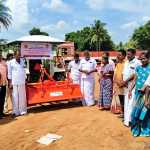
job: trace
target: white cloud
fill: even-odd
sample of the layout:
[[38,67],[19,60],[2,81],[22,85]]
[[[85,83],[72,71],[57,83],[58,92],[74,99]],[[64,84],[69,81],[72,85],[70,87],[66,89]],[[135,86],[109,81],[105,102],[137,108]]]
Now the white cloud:
[[138,27],[139,26],[138,22],[134,21],[132,21],[127,23],[126,23],[121,26],[121,29],[133,29]]
[[142,5],[139,1],[141,0],[137,0],[136,2],[133,0],[126,0],[118,1],[112,0],[114,1],[109,0],[111,1],[110,4],[110,8],[123,11],[132,12],[140,12],[141,10]]
[[142,21],[145,22],[149,21],[150,20],[150,16],[143,16]]
[[61,12],[70,12],[71,10],[71,6],[63,1],[64,0],[51,0],[51,2],[50,2],[47,0],[43,3],[43,7],[47,8],[54,11]]
[[86,4],[87,4],[89,8],[96,10],[107,9],[114,9],[123,11],[132,12],[139,12],[146,13],[150,12],[149,7],[150,9],[150,1],[148,0],[119,0],[121,1],[117,0],[86,0]]
[[56,22],[57,23],[46,25],[42,25],[44,26],[40,27],[42,31],[48,32],[49,34],[58,38],[63,39],[64,39],[65,34],[69,32],[76,31],[78,27],[77,25],[74,25],[74,21],[71,23],[69,23],[63,20],[60,20]]
[[87,2],[87,4],[91,9],[95,9],[96,10],[104,8],[107,0],[87,0],[86,4]]
[[28,0],[8,0],[6,4],[10,9],[11,10],[12,20],[13,18],[12,23],[12,27],[16,29],[20,29],[24,24],[28,23],[29,19],[28,8]]
[[67,25],[65,21],[61,20],[57,22],[56,27],[59,29],[61,29],[65,27],[65,25]]
[[138,18],[140,19],[132,21],[131,21],[124,24],[119,27],[124,30],[129,29],[134,29],[142,25],[146,22],[150,20],[150,17],[148,16],[144,16],[142,18],[142,16]]
[[60,20],[55,24],[45,25],[41,27],[41,30],[48,32],[54,31],[58,31],[59,30],[60,31],[65,29],[65,27],[66,29],[68,25],[64,20]]

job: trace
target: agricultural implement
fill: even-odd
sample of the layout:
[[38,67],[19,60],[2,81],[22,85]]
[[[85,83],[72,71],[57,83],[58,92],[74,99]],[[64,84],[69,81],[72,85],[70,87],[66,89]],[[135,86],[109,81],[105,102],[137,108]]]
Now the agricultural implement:
[[[80,85],[76,84],[73,84],[71,80],[67,78],[65,81],[56,81],[48,74],[44,68],[41,69],[41,74],[39,82],[35,83],[28,83],[26,87],[27,97],[27,102],[28,106],[37,104],[48,103],[55,102],[66,101],[75,100],[79,100],[83,97],[82,96],[80,88]],[[48,77],[48,80],[43,80],[44,74]]]

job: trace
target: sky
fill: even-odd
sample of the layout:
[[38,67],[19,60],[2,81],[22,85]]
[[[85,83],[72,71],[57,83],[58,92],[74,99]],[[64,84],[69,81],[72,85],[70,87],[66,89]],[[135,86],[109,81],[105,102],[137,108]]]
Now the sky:
[[28,31],[34,27],[38,27],[43,31],[48,32],[50,36],[64,40],[65,34],[70,32],[79,30],[86,26],[90,26],[90,25],[94,24],[94,20],[100,20],[106,24],[105,28],[107,29],[109,34],[111,35],[112,39],[115,43],[123,42],[127,42],[132,35],[135,29],[144,24],[150,19],[150,0],[90,0],[7,0],[6,4],[10,9],[13,20],[11,25],[8,30],[2,28],[2,31],[0,33],[0,38],[11,40],[14,40],[23,36],[28,35]]

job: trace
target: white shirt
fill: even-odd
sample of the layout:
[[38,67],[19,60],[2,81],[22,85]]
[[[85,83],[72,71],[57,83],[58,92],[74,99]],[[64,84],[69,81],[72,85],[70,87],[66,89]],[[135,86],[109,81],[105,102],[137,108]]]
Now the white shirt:
[[148,80],[146,80],[144,85],[146,86],[150,86],[150,74],[147,79]]
[[[125,81],[129,78],[134,74],[135,74],[135,70],[137,66],[141,65],[140,59],[139,61],[137,58],[135,58],[131,61],[126,61],[124,67],[122,74],[123,74],[123,80]],[[125,95],[128,91],[128,88],[124,88],[124,93]],[[129,82],[128,87],[130,87],[130,83]]]
[[71,79],[75,80],[79,80],[81,77],[81,72],[79,71],[80,61],[77,63],[76,64],[75,60],[73,60],[69,63],[68,68],[68,70],[71,70]]
[[126,81],[130,76],[131,78],[131,75],[135,74],[135,70],[137,66],[141,65],[140,59],[139,61],[137,58],[135,58],[131,61],[126,61],[124,66],[123,73],[123,80]]
[[21,58],[20,61],[20,63],[17,62],[16,59],[11,59],[13,60],[9,61],[8,66],[8,79],[12,80],[12,85],[18,85],[25,84],[25,78],[26,76],[24,67],[25,65],[24,66],[24,62]]
[[7,66],[10,64],[8,63],[12,60],[7,60],[9,61],[6,61]]
[[[97,64],[95,60],[90,58],[88,61],[84,59],[81,60],[79,68],[80,70],[84,70],[89,72],[95,69],[96,69]],[[81,78],[94,78],[94,73],[92,73],[89,75],[84,74],[86,73],[82,73]]]

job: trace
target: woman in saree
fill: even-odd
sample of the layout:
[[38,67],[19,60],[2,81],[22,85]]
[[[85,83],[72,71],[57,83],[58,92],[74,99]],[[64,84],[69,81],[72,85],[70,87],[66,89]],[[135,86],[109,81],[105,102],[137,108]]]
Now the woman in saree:
[[118,62],[116,66],[114,71],[113,84],[113,96],[111,106],[111,112],[115,114],[120,114],[119,117],[122,118],[123,118],[124,106],[124,88],[120,86],[121,81],[122,83],[123,78],[122,74],[125,62],[126,55],[126,51],[125,50],[122,50],[118,51],[118,53],[117,58]]
[[147,80],[150,73],[150,65],[149,61],[150,57],[150,53],[146,52],[148,53],[144,53],[141,57],[141,61],[142,65],[137,67],[134,79],[135,82],[132,85],[130,89],[129,96],[130,97],[132,96],[131,92],[134,86],[135,86],[135,93],[133,107],[131,117],[131,131],[133,136],[150,136],[150,109],[149,105],[150,101],[145,100],[144,94],[141,89],[142,89],[146,81]]
[[110,110],[112,98],[113,90],[113,86],[112,82],[113,78],[113,67],[110,63],[109,65],[109,58],[107,56],[103,56],[102,59],[102,65],[99,70],[100,78],[100,95],[99,104],[100,110]]
[[144,94],[145,105],[149,108],[150,108],[150,75],[149,75],[146,81],[145,82],[145,83],[142,89],[141,90],[142,94],[143,92]]

